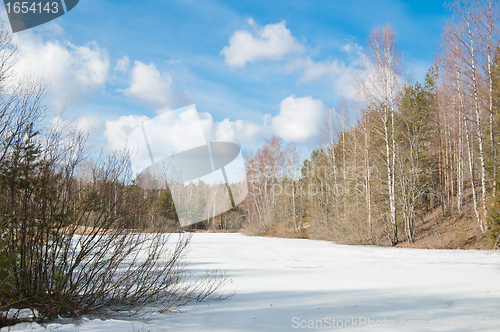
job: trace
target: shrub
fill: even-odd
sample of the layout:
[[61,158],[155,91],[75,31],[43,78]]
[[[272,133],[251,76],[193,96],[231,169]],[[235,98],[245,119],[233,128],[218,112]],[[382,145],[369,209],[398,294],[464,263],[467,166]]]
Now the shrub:
[[[85,313],[107,310],[138,310],[149,304],[161,311],[210,297],[226,280],[221,271],[209,271],[202,277],[192,279],[186,267],[184,256],[191,237],[187,234],[167,235],[163,226],[149,222],[148,233],[137,233],[136,225],[145,225],[155,217],[153,202],[159,193],[137,187],[134,183],[129,160],[125,154],[101,154],[93,159],[88,156],[87,136],[79,131],[70,123],[62,121],[49,129],[44,128],[39,118],[43,108],[44,87],[40,82],[22,81],[6,88],[5,77],[10,76],[4,72],[15,55],[15,47],[5,29],[0,28],[0,62],[0,311],[4,312],[14,308],[35,308],[42,318],[52,319],[61,316],[78,316]],[[0,317],[0,324],[7,324],[6,317]]]

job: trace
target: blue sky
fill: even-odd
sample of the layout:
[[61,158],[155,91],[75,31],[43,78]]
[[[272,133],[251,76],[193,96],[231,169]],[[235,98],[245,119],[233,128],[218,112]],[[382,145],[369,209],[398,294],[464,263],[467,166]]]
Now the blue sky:
[[206,134],[210,140],[234,141],[246,149],[254,149],[274,133],[289,141],[298,141],[310,148],[318,145],[322,111],[327,107],[336,105],[340,98],[352,96],[354,89],[352,76],[357,74],[357,64],[370,31],[376,26],[391,23],[396,33],[412,81],[421,80],[432,63],[443,24],[450,15],[439,1],[206,1],[109,1],[82,0],[72,11],[50,23],[16,34],[16,38],[21,44],[26,59],[20,63],[21,71],[40,76],[51,82],[48,99],[53,105],[49,116],[56,116],[64,104],[68,114],[76,119],[83,128],[92,130],[91,138],[94,143],[116,147],[133,125],[166,111],[195,103],[204,121]]

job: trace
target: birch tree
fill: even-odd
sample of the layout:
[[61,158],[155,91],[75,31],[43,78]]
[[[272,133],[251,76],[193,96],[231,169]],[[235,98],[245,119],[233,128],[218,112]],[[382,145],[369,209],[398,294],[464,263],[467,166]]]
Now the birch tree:
[[[474,116],[471,120],[473,125],[470,132],[474,132],[477,139],[478,153],[480,164],[481,201],[482,215],[478,220],[480,228],[483,234],[487,233],[488,227],[485,221],[487,217],[487,184],[485,138],[484,137],[485,129],[483,123],[487,111],[490,123],[490,134],[493,175],[493,183],[495,183],[496,171],[496,156],[494,142],[493,87],[492,74],[493,50],[496,42],[495,33],[495,26],[496,4],[490,1],[466,0],[468,1],[456,1],[448,5],[454,16],[454,20],[449,29],[450,38],[456,40],[458,46],[457,59],[460,64],[460,73],[465,91],[462,93],[470,99],[470,103],[465,103],[466,108],[469,104]],[[470,150],[474,145],[472,141],[468,144]],[[482,91],[488,91],[485,95]],[[467,139],[470,136],[466,134]]]
[[364,76],[362,87],[364,93],[364,97],[373,108],[380,109],[382,114],[383,131],[382,133],[385,146],[385,161],[387,172],[387,188],[389,204],[389,224],[390,230],[388,236],[390,244],[394,245],[398,243],[398,235],[396,214],[395,173],[397,151],[396,146],[394,117],[396,112],[398,95],[401,91],[402,83],[403,68],[402,55],[398,47],[395,33],[390,25],[374,28],[367,40],[367,45],[368,53],[366,59]]

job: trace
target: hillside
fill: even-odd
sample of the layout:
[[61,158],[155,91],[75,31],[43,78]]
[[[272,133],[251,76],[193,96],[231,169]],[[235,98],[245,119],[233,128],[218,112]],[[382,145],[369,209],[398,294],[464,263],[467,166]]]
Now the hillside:
[[[481,233],[473,208],[472,193],[470,189],[466,194],[461,216],[457,212],[444,215],[441,207],[436,208],[425,215],[422,221],[417,223],[415,228],[416,240],[413,244],[405,243],[398,244],[399,247],[425,248],[428,249],[492,249],[492,242]],[[482,214],[482,209],[479,213]]]

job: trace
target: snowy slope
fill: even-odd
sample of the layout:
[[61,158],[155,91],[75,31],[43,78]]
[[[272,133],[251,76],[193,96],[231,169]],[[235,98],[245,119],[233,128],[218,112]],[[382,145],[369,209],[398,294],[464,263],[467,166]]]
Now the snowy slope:
[[227,290],[237,289],[237,294],[230,300],[205,302],[194,307],[185,308],[188,312],[171,314],[152,314],[148,323],[119,320],[90,320],[77,327],[73,325],[50,324],[45,328],[35,324],[19,324],[10,329],[4,328],[0,331],[41,331],[54,330],[62,332],[87,331],[282,331],[317,330],[390,331],[500,331],[500,252],[485,251],[429,250],[336,245],[330,242],[295,239],[248,237],[241,234],[194,234],[189,255],[192,269],[196,271],[218,268],[226,269],[232,282],[225,286]]

